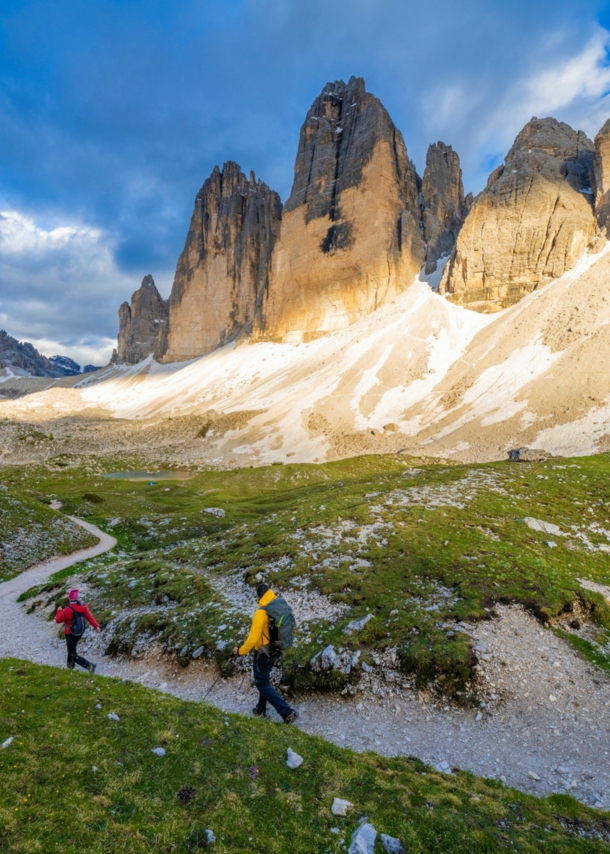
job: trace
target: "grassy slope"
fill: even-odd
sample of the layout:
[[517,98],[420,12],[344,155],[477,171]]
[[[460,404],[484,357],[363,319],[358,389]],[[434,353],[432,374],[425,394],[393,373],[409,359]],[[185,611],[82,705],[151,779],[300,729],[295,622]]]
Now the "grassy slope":
[[[208,827],[217,835],[213,851],[235,854],[307,854],[339,851],[341,841],[350,837],[361,815],[367,815],[378,830],[400,838],[410,854],[441,851],[445,854],[507,851],[586,854],[608,850],[610,821],[565,795],[541,800],[462,772],[448,777],[415,760],[382,758],[371,754],[358,755],[286,726],[224,714],[206,705],[181,701],[130,683],[55,670],[13,660],[0,660],[0,742],[12,734],[14,742],[0,753],[0,852],[55,852],[75,846],[85,852],[185,852],[201,850]],[[355,806],[345,819],[332,816],[330,806],[335,795],[349,799]],[[284,766],[288,746],[303,756],[304,764],[296,771]],[[191,787],[195,794],[188,804],[179,804],[178,791]],[[150,751],[163,746],[167,754],[160,759]],[[116,712],[119,723],[108,720],[107,713]]]
[[[113,619],[114,651],[129,651],[138,635],[158,635],[169,649],[185,650],[185,662],[196,647],[203,646],[208,656],[243,633],[248,618],[226,612],[221,588],[228,575],[254,583],[256,573],[265,572],[274,585],[287,592],[304,585],[350,607],[335,626],[324,622],[304,628],[288,661],[288,679],[295,687],[342,688],[348,676],[310,672],[305,664],[326,644],[362,651],[364,661],[377,651],[396,648],[403,671],[412,675],[419,686],[430,684],[452,695],[466,698],[475,662],[468,636],[455,630],[457,621],[487,619],[496,602],[521,601],[546,620],[568,609],[578,597],[600,627],[610,625],[610,612],[601,595],[585,591],[575,579],[584,576],[606,584],[610,583],[609,539],[610,455],[531,464],[439,465],[397,457],[363,457],[319,466],[297,465],[199,473],[189,481],[147,484],[103,480],[102,467],[138,468],[138,459],[119,463],[65,459],[63,468],[52,465],[5,469],[0,477],[8,485],[61,497],[67,512],[84,516],[117,535],[125,552],[113,565],[101,560],[87,578],[96,589],[92,598],[105,624]],[[566,537],[534,531],[522,521],[528,516],[557,524]],[[341,631],[347,622],[371,612],[374,616],[362,632],[348,637]],[[205,508],[220,508],[224,518],[203,512]]]
[[51,509],[31,494],[24,494],[17,490],[0,489],[0,582],[7,580],[36,563],[58,554],[65,554],[97,543],[98,539],[59,513]]

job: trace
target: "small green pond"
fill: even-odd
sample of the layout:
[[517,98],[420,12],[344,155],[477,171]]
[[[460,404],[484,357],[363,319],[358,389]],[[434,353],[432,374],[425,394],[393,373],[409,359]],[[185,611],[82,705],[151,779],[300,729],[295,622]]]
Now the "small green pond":
[[126,480],[134,482],[153,482],[173,480],[184,480],[189,479],[194,476],[192,472],[175,470],[163,470],[158,472],[133,471],[109,473],[104,475],[105,478],[121,480]]

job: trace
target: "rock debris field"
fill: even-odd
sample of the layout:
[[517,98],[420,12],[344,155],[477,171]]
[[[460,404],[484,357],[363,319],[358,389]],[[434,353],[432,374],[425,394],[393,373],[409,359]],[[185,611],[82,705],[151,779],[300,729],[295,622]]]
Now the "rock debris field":
[[[300,728],[357,751],[371,750],[386,755],[414,755],[444,771],[462,767],[484,777],[494,777],[530,793],[568,792],[587,804],[606,810],[610,807],[610,679],[550,631],[542,629],[539,623],[520,607],[497,606],[498,617],[469,628],[481,663],[482,702],[480,708],[464,710],[452,705],[442,705],[424,694],[387,686],[367,675],[367,688],[352,698],[332,696],[306,696],[296,698]],[[188,700],[204,699],[226,711],[249,714],[256,697],[249,675],[221,680],[210,690],[218,673],[204,662],[196,661],[185,669],[164,658],[157,649],[137,660],[103,658],[104,638],[90,631],[78,649],[96,661],[99,674],[129,679]],[[55,625],[39,615],[27,615],[25,607],[15,601],[20,594],[62,568],[112,549],[117,541],[92,525],[74,519],[101,539],[97,546],[43,563],[0,585],[1,656],[25,658],[35,662],[60,667],[65,665],[65,644]]]

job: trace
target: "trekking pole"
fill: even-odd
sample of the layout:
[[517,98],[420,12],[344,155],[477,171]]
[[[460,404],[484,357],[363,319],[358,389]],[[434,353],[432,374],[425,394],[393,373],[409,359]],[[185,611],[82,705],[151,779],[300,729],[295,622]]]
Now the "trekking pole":
[[219,681],[224,675],[224,669],[234,657],[231,654],[224,664],[220,666],[220,671],[218,675],[202,699],[202,703],[206,700]]

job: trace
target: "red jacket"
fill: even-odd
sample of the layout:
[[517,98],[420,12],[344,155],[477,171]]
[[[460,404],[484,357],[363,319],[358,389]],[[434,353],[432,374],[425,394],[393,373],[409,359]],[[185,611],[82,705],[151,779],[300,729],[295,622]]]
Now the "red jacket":
[[98,628],[98,624],[86,605],[75,603],[72,604],[63,609],[58,609],[55,619],[56,623],[65,623],[65,634],[67,635],[71,634],[72,612],[73,610],[78,613],[83,614],[85,618],[94,628]]

